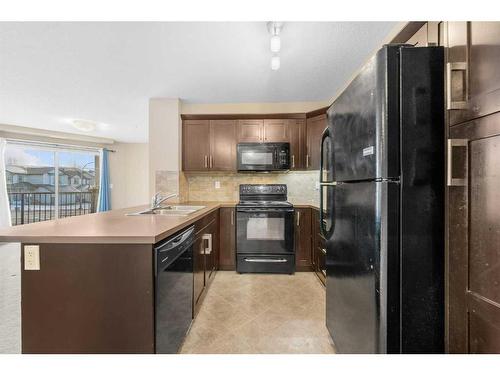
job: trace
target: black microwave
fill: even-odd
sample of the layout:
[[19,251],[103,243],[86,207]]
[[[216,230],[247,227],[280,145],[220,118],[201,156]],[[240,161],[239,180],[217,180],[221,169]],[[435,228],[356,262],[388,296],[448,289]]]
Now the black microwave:
[[238,171],[277,171],[288,170],[290,167],[290,144],[286,142],[281,142],[277,143],[239,143],[237,146],[237,165]]

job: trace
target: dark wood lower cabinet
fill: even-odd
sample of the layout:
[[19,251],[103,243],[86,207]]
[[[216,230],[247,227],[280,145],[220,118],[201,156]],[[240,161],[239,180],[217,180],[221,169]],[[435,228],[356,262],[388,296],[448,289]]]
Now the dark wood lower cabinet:
[[500,122],[500,112],[449,128],[452,146],[450,150],[451,167],[448,191],[448,226],[447,277],[447,351],[453,353],[500,353],[500,202]]
[[219,269],[224,270],[235,270],[236,266],[236,247],[235,208],[230,207],[220,208],[220,230],[219,237],[220,235],[219,248]]
[[205,273],[205,283],[207,287],[213,279],[218,268],[219,260],[219,223],[218,212],[215,220],[208,226],[204,235],[207,242],[207,245],[205,249],[206,266]]
[[311,208],[295,208],[295,245],[296,271],[312,271],[311,254]]
[[312,246],[313,268],[314,271],[324,286],[326,283],[326,241],[320,233],[319,210],[313,207],[312,212]]
[[194,280],[193,299],[193,303],[195,307],[197,305],[204,290],[205,284],[205,255],[204,257],[205,249],[205,241],[203,240],[201,235],[197,235],[195,239],[193,250],[193,276]]
[[201,306],[208,287],[213,280],[219,263],[219,215],[218,210],[209,214],[196,222],[195,223],[194,263],[194,270],[193,274],[194,280],[193,303],[193,315],[196,316]]

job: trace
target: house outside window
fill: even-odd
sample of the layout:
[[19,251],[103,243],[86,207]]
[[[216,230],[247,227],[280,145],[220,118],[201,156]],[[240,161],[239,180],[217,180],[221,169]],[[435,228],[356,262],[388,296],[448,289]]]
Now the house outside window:
[[12,225],[17,225],[91,213],[96,212],[99,187],[99,149],[69,147],[27,142],[8,142],[5,153],[7,191],[9,197]]

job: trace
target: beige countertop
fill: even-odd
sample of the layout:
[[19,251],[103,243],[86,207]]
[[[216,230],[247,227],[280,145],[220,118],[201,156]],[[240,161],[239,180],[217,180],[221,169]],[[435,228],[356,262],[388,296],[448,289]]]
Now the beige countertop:
[[153,244],[188,226],[207,214],[221,207],[233,207],[237,202],[185,202],[186,205],[202,205],[207,207],[188,216],[139,215],[135,216],[126,216],[126,213],[133,213],[147,208],[147,206],[141,206],[115,210],[106,212],[72,217],[4,228],[0,229],[0,242],[45,243],[132,243]]
[[[140,206],[66,218],[4,228],[0,229],[0,242],[45,243],[132,243],[153,244],[173,234],[196,221],[211,212],[221,207],[234,207],[237,202],[221,202],[184,202],[185,205],[202,205],[207,207],[188,216],[139,215],[135,216],[126,216],[127,213],[131,213],[146,209],[148,206]],[[312,203],[293,203],[296,208],[318,208]]]

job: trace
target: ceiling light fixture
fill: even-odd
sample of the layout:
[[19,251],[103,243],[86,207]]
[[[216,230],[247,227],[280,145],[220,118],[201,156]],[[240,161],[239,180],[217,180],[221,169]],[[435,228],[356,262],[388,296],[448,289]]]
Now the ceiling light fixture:
[[71,120],[71,125],[76,129],[80,131],[86,132],[90,132],[95,130],[97,126],[97,123],[93,121],[80,119],[75,119]]
[[270,44],[270,48],[273,53],[276,53],[280,51],[281,43],[280,36],[278,35],[274,35],[271,37]]
[[[279,52],[281,48],[281,42],[280,33],[283,27],[283,22],[267,22],[267,29],[271,35],[270,44],[270,50],[275,54]],[[280,67],[280,60],[279,56],[275,55],[271,58],[271,70],[278,70]]]
[[278,56],[273,56],[271,59],[271,69],[274,70],[278,70],[280,67],[280,57]]

